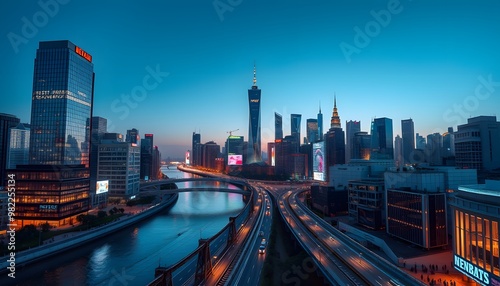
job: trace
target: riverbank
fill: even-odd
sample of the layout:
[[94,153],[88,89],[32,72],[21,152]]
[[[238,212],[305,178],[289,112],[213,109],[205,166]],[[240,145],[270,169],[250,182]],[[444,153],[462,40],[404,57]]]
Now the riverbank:
[[178,200],[178,193],[169,195],[162,195],[157,203],[150,206],[140,206],[130,207],[123,213],[127,214],[113,222],[102,226],[83,231],[71,232],[55,237],[49,242],[37,247],[15,253],[14,262],[7,260],[11,258],[10,254],[0,258],[0,273],[13,272],[7,268],[14,265],[14,269],[23,267],[26,265],[84,244],[95,240],[99,238],[127,227],[156,214],[161,211],[169,208]]

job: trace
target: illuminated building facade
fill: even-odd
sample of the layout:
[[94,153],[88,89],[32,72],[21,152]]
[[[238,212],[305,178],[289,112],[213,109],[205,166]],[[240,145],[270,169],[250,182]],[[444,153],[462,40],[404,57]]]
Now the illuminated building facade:
[[261,90],[257,88],[256,71],[254,65],[254,75],[252,88],[248,90],[249,114],[249,126],[248,147],[247,158],[246,163],[249,164],[263,161],[261,158]]
[[242,165],[243,163],[243,157],[244,137],[242,136],[230,135],[227,139],[225,144],[225,148],[227,155],[227,161],[226,161],[228,165]]
[[345,136],[344,132],[341,127],[340,119],[337,108],[336,103],[336,97],[334,97],[334,106],[330,124],[331,128],[329,130],[325,135],[326,163],[327,168],[326,169],[328,173],[327,176],[329,181],[331,176],[330,171],[330,167],[339,164],[345,164]]
[[8,171],[16,176],[16,222],[19,228],[29,224],[37,225],[47,222],[54,226],[60,226],[73,223],[77,224],[76,216],[89,210],[89,186],[90,182],[89,177],[89,169],[82,165],[19,165],[15,168]]
[[29,156],[29,165],[17,165],[16,169],[10,169],[10,173],[16,174],[16,221],[19,228],[27,224],[39,225],[46,222],[55,226],[77,223],[74,217],[89,210],[90,177],[89,168],[90,130],[94,87],[94,77],[92,56],[69,41],[59,41],[39,42],[34,65]]
[[[98,147],[97,181],[107,180],[109,181],[108,192],[108,198],[130,199],[133,196],[139,193],[140,173],[140,162],[141,156],[140,147],[135,144],[114,139],[103,139]],[[107,133],[110,134],[117,134],[115,133]]]
[[69,41],[51,41],[47,42],[40,42],[35,61],[34,67],[31,120],[30,164],[70,165],[77,164],[84,164],[88,167],[89,144],[88,139],[88,123],[92,116],[92,109],[94,85],[94,77],[92,57],[80,48]]
[[500,181],[486,180],[485,184],[477,185],[466,185],[460,186],[458,191],[451,196],[450,205],[453,214],[452,218],[453,232],[453,250],[454,254],[453,261],[454,268],[461,272],[481,285],[500,285],[499,249],[500,193]]

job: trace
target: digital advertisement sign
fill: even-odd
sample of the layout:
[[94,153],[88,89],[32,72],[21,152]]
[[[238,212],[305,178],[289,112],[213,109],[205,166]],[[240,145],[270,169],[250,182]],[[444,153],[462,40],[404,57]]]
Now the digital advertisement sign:
[[96,184],[96,194],[100,194],[108,192],[109,181],[107,180],[103,180],[105,181],[97,181]]
[[313,163],[313,178],[314,180],[325,181],[325,158],[326,160],[325,153],[325,148],[324,141],[320,141],[322,142],[313,143],[312,153]]
[[242,165],[243,160],[243,156],[241,155],[229,154],[228,157],[228,165]]

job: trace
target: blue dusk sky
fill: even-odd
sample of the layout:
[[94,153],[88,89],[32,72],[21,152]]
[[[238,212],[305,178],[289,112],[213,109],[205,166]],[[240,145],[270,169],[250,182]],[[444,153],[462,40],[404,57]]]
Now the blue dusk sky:
[[342,128],[349,119],[361,121],[361,131],[369,131],[371,120],[379,116],[393,119],[394,136],[401,133],[401,119],[413,118],[416,132],[425,135],[466,123],[467,118],[482,115],[499,115],[500,103],[500,1],[494,1],[304,1],[223,0],[193,1],[94,1],[59,0],[24,1],[1,1],[0,8],[2,38],[0,42],[1,78],[0,112],[14,114],[24,122],[30,122],[31,98],[34,60],[39,41],[70,40],[93,56],[95,76],[94,115],[108,118],[109,131],[125,134],[127,129],[137,128],[142,136],[152,132],[163,156],[180,157],[190,146],[193,131],[201,132],[202,143],[212,140],[223,146],[229,130],[248,139],[248,105],[247,91],[252,85],[254,61],[257,68],[257,85],[262,91],[261,107],[262,149],[274,138],[274,111],[283,114],[284,135],[290,134],[290,113],[302,114],[302,136],[305,136],[305,119],[316,118],[320,104],[324,116],[325,132],[329,127],[335,93]]

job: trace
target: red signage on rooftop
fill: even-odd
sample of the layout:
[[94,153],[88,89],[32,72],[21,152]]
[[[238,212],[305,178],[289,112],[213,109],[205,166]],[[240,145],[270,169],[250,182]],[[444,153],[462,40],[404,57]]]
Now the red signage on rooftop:
[[92,62],[92,56],[79,47],[77,46],[75,46],[75,52],[79,55],[86,59],[87,61]]

